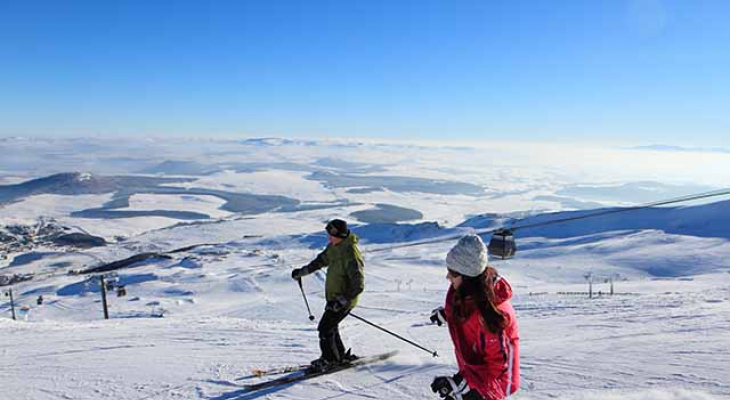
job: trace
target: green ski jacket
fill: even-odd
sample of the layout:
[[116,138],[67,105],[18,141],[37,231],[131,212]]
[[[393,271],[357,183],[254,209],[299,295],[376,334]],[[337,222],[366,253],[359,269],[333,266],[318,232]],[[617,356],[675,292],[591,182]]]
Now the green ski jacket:
[[316,258],[305,267],[307,275],[327,266],[325,288],[325,297],[327,301],[333,301],[343,295],[350,303],[350,310],[356,306],[360,294],[364,289],[364,264],[362,256],[357,244],[359,239],[353,232],[339,244],[335,245],[329,244]]

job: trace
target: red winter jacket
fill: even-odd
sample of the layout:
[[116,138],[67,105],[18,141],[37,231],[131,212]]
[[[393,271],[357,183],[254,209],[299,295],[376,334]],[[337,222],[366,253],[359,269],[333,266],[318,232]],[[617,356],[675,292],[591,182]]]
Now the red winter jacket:
[[485,400],[501,400],[518,390],[520,378],[519,373],[519,339],[517,322],[514,310],[509,300],[512,295],[512,289],[507,281],[498,276],[494,286],[496,307],[505,315],[507,322],[505,329],[499,333],[491,333],[481,321],[480,314],[473,303],[467,300],[466,307],[472,306],[471,314],[463,321],[453,315],[453,303],[455,292],[451,287],[447,294],[445,308],[445,315],[455,350],[459,371],[471,389],[477,391]]

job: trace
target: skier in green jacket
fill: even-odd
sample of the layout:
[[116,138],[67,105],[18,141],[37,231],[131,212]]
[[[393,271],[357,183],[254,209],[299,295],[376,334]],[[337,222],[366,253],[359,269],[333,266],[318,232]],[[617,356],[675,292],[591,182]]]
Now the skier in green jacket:
[[292,270],[292,278],[297,280],[322,268],[327,267],[325,290],[326,306],[318,327],[321,357],[311,362],[311,370],[322,371],[345,362],[351,361],[356,358],[348,349],[346,352],[339,333],[339,324],[350,312],[356,305],[360,294],[364,289],[364,264],[362,256],[357,246],[358,237],[349,230],[345,221],[338,219],[334,219],[327,224],[325,228],[328,234],[329,244],[315,259],[306,266]]

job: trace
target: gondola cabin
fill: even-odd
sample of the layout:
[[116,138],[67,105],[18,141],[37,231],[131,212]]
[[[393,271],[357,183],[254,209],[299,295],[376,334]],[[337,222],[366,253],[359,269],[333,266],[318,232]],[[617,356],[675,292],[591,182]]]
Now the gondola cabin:
[[498,229],[493,234],[488,246],[489,255],[503,259],[501,260],[512,258],[516,252],[517,248],[515,243],[513,231],[508,229]]

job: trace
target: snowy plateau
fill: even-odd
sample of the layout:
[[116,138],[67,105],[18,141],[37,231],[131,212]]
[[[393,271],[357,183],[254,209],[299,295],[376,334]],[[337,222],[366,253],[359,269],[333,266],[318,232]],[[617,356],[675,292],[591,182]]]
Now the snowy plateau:
[[[348,140],[244,139],[41,139],[14,137],[0,142],[0,400],[98,399],[133,400],[208,399],[438,399],[429,387],[433,377],[457,372],[448,330],[429,323],[430,311],[443,304],[448,285],[443,259],[460,235],[479,231],[488,243],[491,229],[507,225],[521,226],[724,189],[730,181],[730,154],[723,152],[664,151],[661,146],[635,148],[548,144],[502,143],[456,146]],[[516,231],[518,252],[513,259],[491,261],[512,286],[520,330],[522,384],[514,399],[705,400],[730,399],[730,197],[719,197],[615,213]],[[261,380],[250,376],[252,370],[307,363],[319,355],[316,321],[310,321],[298,285],[290,277],[291,269],[307,264],[325,245],[324,223],[333,218],[346,219],[359,237],[366,264],[366,288],[354,313],[441,355],[436,357],[351,317],[340,326],[344,342],[359,356],[398,350],[394,358],[294,384],[247,393],[242,386]],[[324,307],[324,274],[319,272],[303,279],[304,291],[317,321]],[[104,319],[100,277],[106,278],[109,319]],[[17,318],[12,320],[11,290]]]

